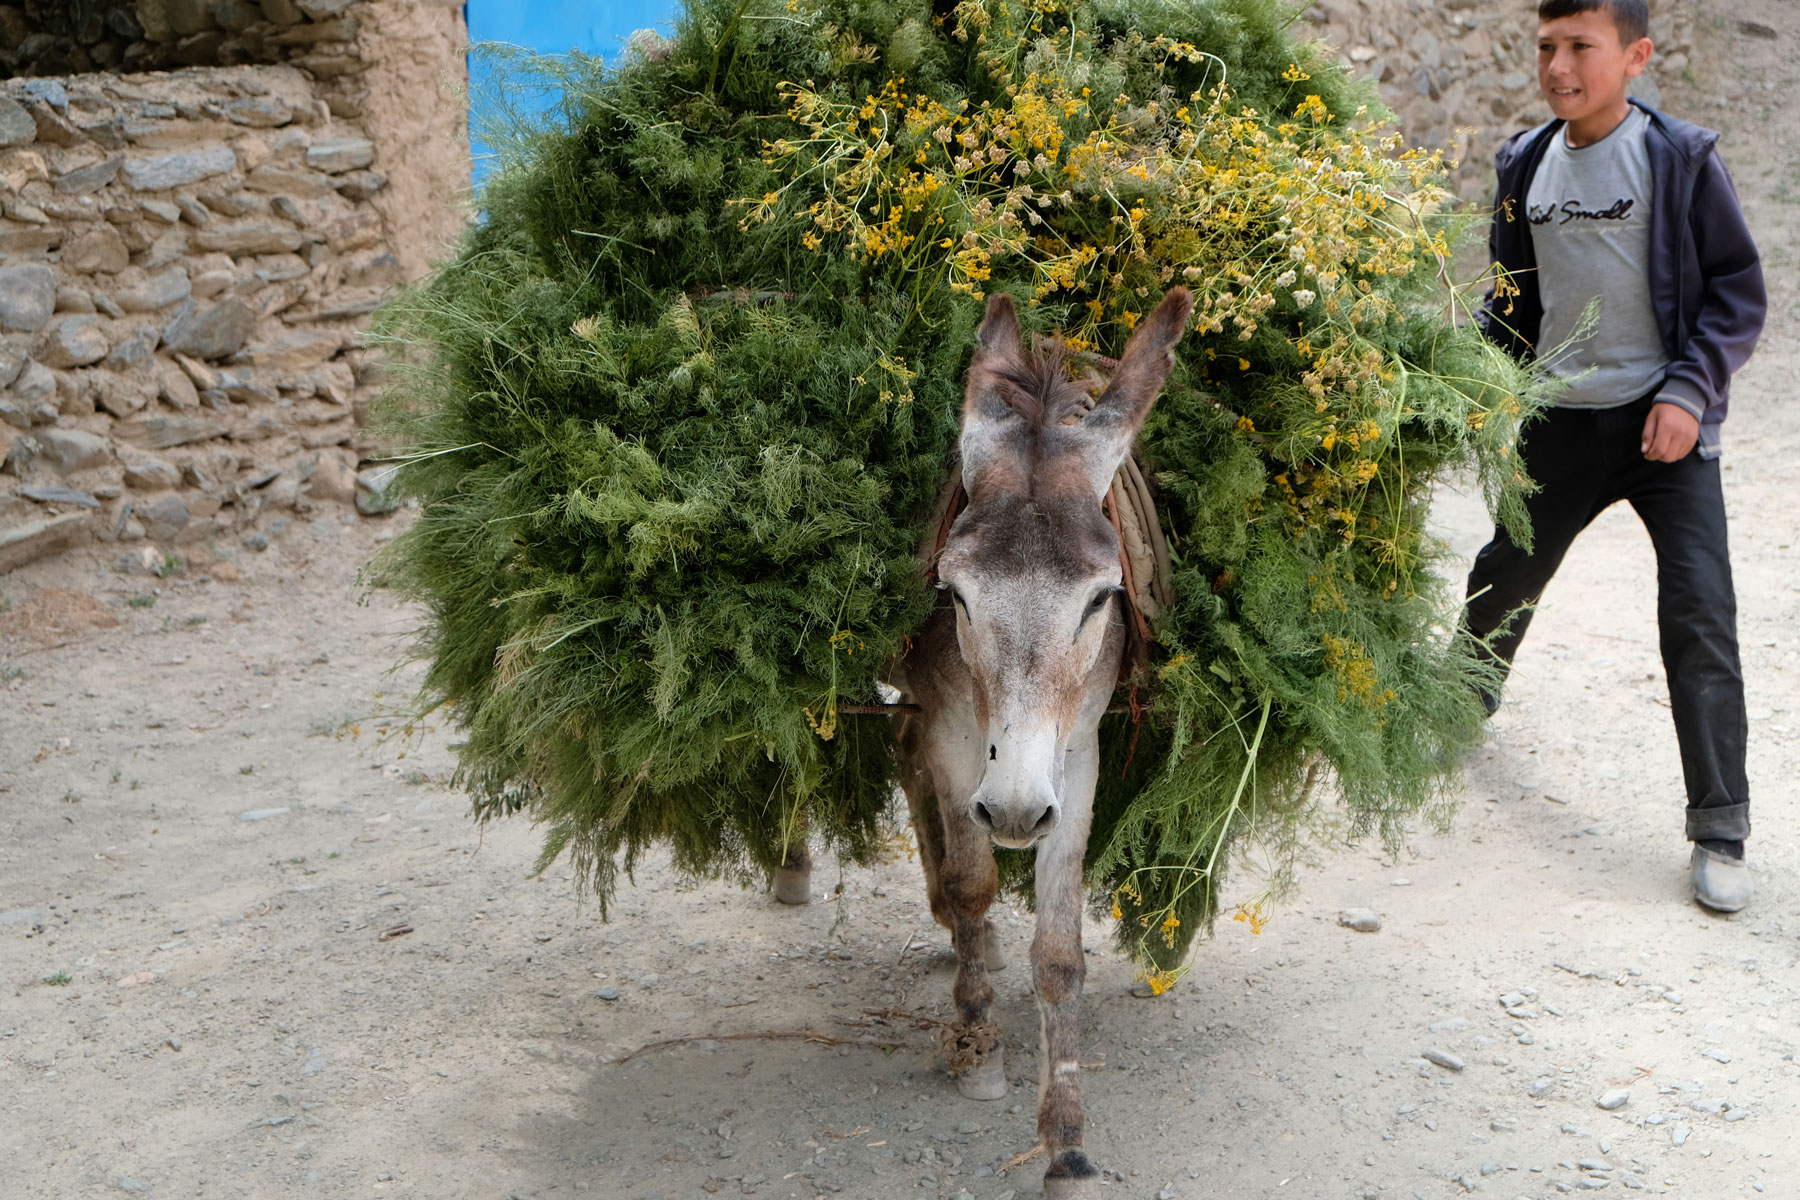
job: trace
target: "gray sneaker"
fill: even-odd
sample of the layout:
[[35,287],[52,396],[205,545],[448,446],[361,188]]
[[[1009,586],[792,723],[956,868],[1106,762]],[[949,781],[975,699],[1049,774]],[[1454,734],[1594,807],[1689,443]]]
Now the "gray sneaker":
[[1696,901],[1702,906],[1715,911],[1728,913],[1737,912],[1746,907],[1753,895],[1753,884],[1747,862],[1694,845],[1690,867],[1692,888]]

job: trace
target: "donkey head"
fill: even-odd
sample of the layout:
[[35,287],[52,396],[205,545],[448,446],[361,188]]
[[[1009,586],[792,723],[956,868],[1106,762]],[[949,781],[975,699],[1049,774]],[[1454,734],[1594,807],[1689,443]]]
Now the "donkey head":
[[938,576],[953,600],[959,648],[973,678],[975,719],[985,738],[985,771],[970,801],[972,818],[1002,847],[1029,847],[1055,827],[1063,804],[1065,758],[1077,733],[1095,727],[1116,683],[1124,635],[1119,540],[1100,505],[1167,376],[1194,302],[1186,289],[1175,288],[1134,332],[1112,379],[1096,397],[1094,382],[1068,378],[1060,343],[1029,354],[1023,349],[1016,312],[1005,294],[990,299],[969,373],[961,438],[962,470],[968,505],[955,523],[938,561]]

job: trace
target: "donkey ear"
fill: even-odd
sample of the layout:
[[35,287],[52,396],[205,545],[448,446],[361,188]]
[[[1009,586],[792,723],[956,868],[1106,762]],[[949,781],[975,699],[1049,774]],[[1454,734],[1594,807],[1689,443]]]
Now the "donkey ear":
[[1014,304],[1009,294],[997,291],[989,299],[983,320],[977,334],[978,347],[977,358],[995,352],[1018,356],[1021,340],[1020,328]]
[[1024,471],[1024,444],[1032,434],[1001,392],[1007,376],[1016,373],[1023,365],[1020,325],[1012,299],[1002,292],[991,295],[977,338],[977,346],[969,368],[960,442],[965,486],[973,493],[982,482],[998,478],[996,472]]
[[1155,310],[1136,327],[1124,350],[1113,378],[1087,415],[1074,427],[1084,445],[1084,459],[1088,460],[1090,481],[1101,496],[1110,486],[1113,474],[1128,454],[1175,361],[1174,350],[1183,335],[1195,303],[1187,288],[1177,287],[1169,291]]

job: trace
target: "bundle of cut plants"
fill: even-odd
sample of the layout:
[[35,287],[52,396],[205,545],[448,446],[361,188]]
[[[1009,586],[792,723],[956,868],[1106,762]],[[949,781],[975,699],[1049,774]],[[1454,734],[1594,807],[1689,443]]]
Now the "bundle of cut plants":
[[[1029,331],[1066,340],[1075,368],[1101,370],[1168,286],[1189,287],[1198,303],[1176,367],[1136,447],[1172,562],[1173,601],[1150,623],[1150,649],[1108,716],[1087,879],[1155,987],[1166,985],[1213,916],[1230,847],[1245,835],[1267,848],[1273,881],[1318,837],[1377,834],[1395,844],[1409,818],[1441,810],[1458,753],[1478,739],[1481,713],[1425,519],[1432,481],[1468,470],[1502,520],[1517,520],[1522,481],[1508,451],[1536,383],[1471,329],[1447,267],[1458,235],[1436,155],[1403,148],[1384,111],[1319,48],[1290,38],[1289,13],[1264,0],[966,1],[952,8],[897,0],[689,0],[671,39],[641,38],[616,65],[576,57],[522,63],[531,84],[561,89],[554,117],[489,131],[501,164],[478,198],[484,215],[442,269],[389,306],[381,328],[405,369],[386,402],[389,428],[408,448],[399,478],[422,512],[382,561],[380,576],[424,605],[425,707],[446,705],[463,728],[459,772],[481,818],[524,812],[547,829],[544,864],[566,851],[601,904],[646,850],[665,845],[683,872],[747,878],[774,867],[801,836],[865,862],[894,834],[895,722],[845,710],[880,704],[883,672],[935,603],[919,557],[950,467],[972,337],[987,294],[1011,293]],[[1029,858],[1005,863],[1008,880],[1029,889]]]

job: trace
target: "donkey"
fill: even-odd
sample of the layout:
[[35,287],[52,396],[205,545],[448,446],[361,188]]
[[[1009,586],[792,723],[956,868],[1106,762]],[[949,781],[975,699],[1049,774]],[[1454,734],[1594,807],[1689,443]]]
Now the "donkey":
[[1007,1094],[1002,1049],[989,1018],[996,945],[986,913],[997,895],[997,867],[990,845],[1036,849],[1036,929],[1030,955],[1042,1031],[1037,1131],[1049,1160],[1044,1183],[1047,1197],[1081,1197],[1096,1187],[1098,1173],[1085,1154],[1078,1060],[1078,1004],[1086,972],[1080,929],[1085,897],[1082,871],[1099,761],[1098,728],[1119,680],[1127,636],[1118,536],[1101,503],[1165,381],[1194,304],[1188,290],[1176,287],[1134,332],[1110,381],[1096,397],[1089,381],[1068,379],[1060,343],[1026,352],[1011,299],[998,293],[989,301],[968,375],[959,451],[967,503],[935,559],[942,599],[901,660],[893,681],[918,707],[899,726],[903,781],[917,834],[933,917],[951,931],[958,964],[953,993],[959,1021],[947,1043],[963,1096],[995,1101]]

